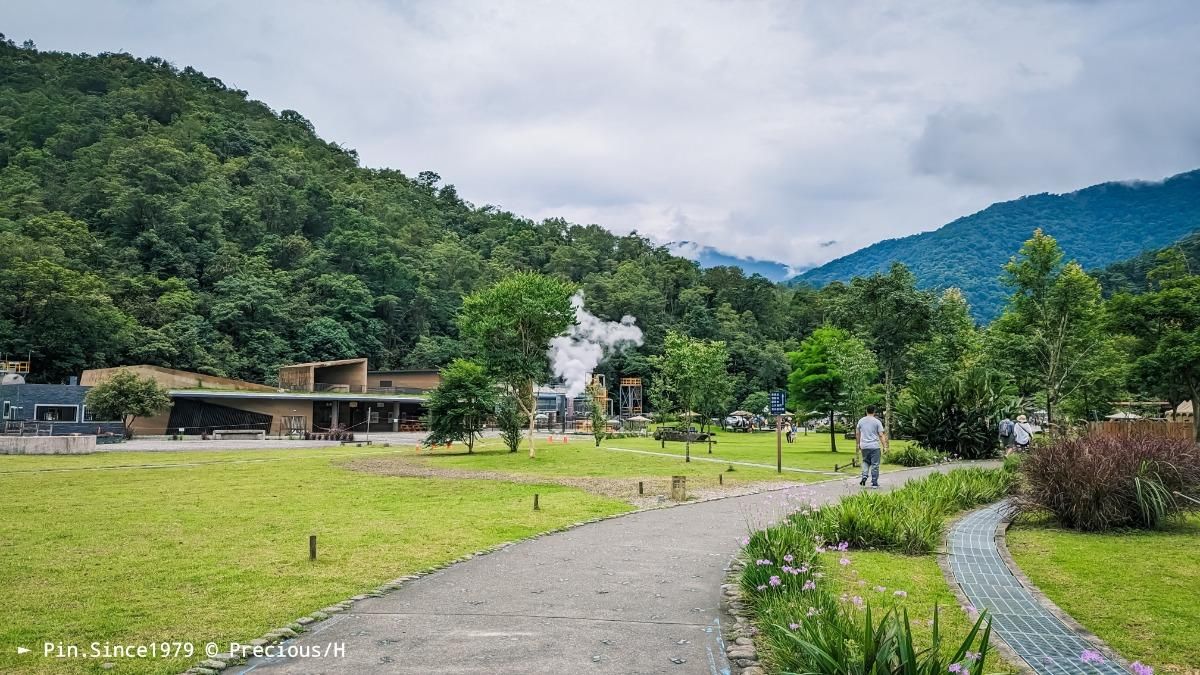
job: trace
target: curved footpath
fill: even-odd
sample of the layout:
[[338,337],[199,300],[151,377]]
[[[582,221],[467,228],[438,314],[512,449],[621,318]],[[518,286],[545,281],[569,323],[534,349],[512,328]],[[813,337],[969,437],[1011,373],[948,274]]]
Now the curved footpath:
[[973,607],[988,611],[993,631],[1038,674],[1057,675],[1080,673],[1125,674],[1126,670],[1110,658],[1097,654],[1092,658],[1100,660],[1086,665],[1080,657],[1086,651],[1096,652],[1100,645],[1077,632],[1040,601],[1014,574],[1001,553],[997,539],[1002,524],[1006,522],[1006,503],[1002,502],[972,512],[953,525],[947,537],[949,568],[955,580]]
[[[720,586],[725,580],[729,563],[749,529],[779,515],[786,500],[798,498],[827,503],[860,489],[856,476],[802,487],[634,513],[527,541],[459,563],[407,583],[387,595],[355,601],[351,609],[314,625],[313,630],[284,644],[310,648],[344,643],[344,657],[257,659],[225,672],[250,673],[524,673],[730,673],[720,625],[729,618],[723,614]],[[882,473],[881,484],[888,490],[916,477],[955,465]]]

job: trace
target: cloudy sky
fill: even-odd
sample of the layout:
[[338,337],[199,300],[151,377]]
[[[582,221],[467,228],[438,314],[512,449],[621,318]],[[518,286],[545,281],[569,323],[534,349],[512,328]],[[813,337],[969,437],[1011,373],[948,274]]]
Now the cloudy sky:
[[279,109],[298,109],[325,138],[357,149],[367,166],[436,171],[472,203],[497,205],[533,218],[560,216],[622,232],[636,230],[660,242],[694,240],[732,253],[801,266],[822,262],[877,240],[931,229],[996,201],[1036,192],[1063,192],[1106,180],[1157,179],[1200,166],[1200,4],[1191,0],[1118,1],[948,0],[913,2],[500,1],[260,0],[104,1],[6,0],[0,30],[18,42],[32,38],[40,48],[77,52],[126,51],[195,67]]

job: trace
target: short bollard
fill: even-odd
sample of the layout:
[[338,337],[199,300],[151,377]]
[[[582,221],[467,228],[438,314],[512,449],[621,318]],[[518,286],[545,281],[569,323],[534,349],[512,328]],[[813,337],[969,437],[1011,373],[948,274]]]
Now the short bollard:
[[309,556],[310,560],[316,560],[317,554],[317,535],[309,535]]
[[686,476],[672,476],[671,491],[671,499],[674,501],[686,501]]
[[536,492],[533,497],[533,510],[540,510],[539,501],[539,496]]
[[723,485],[723,472],[722,474],[718,474],[719,482],[720,485]]
[[644,493],[644,485],[642,481],[638,481],[638,492],[639,496],[643,495]]

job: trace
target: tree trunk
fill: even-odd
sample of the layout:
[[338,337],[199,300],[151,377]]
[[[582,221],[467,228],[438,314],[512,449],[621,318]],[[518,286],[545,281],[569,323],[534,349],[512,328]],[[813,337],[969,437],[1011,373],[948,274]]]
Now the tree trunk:
[[536,420],[536,394],[534,382],[531,379],[529,387],[529,397],[527,405],[527,410],[529,429],[529,458],[536,458],[534,439]]
[[831,407],[829,411],[829,423],[831,446],[831,452],[835,453],[838,452],[836,445],[836,433],[834,417],[834,411]]
[[1052,391],[1049,387],[1047,390],[1046,417],[1045,424],[1047,431],[1052,431],[1053,407],[1054,401]]
[[1194,391],[1191,399],[1193,411],[1193,429],[1194,439],[1196,443],[1200,444],[1200,391]]
[[889,439],[891,436],[892,412],[892,371],[890,367],[885,370],[885,402],[884,419],[885,433]]

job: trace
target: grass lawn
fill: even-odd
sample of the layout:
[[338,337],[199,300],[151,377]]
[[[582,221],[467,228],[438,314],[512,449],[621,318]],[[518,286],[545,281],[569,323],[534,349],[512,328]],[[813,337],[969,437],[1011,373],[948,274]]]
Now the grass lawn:
[[1124,531],[1104,534],[1078,533],[1057,528],[1044,523],[1019,524],[1009,530],[1007,542],[1014,559],[1028,577],[1060,607],[1131,661],[1138,660],[1155,667],[1158,673],[1200,673],[1200,516],[1194,516],[1170,530],[1155,532]]
[[[489,546],[589,518],[627,511],[630,505],[562,486],[385,477],[350,471],[338,465],[347,455],[381,453],[373,447],[226,453],[119,453],[50,457],[0,456],[0,487],[5,513],[0,522],[0,585],[4,618],[0,623],[0,672],[100,672],[100,660],[58,661],[39,656],[43,641],[61,641],[86,648],[91,641],[133,643],[172,641],[247,641],[300,616],[404,574]],[[120,659],[118,672],[178,672],[198,659],[159,661]],[[307,560],[307,535],[319,535],[319,558],[314,564]],[[111,468],[121,464],[176,464],[154,469]],[[530,510],[533,492],[541,493],[541,511]],[[36,654],[15,655],[18,644],[34,649]],[[72,470],[27,472],[37,467]]]
[[[912,623],[917,649],[926,649],[931,645],[932,629],[928,622],[932,619],[935,603],[939,611],[939,629],[942,634],[943,653],[951,656],[974,624],[974,619],[967,616],[949,587],[933,555],[913,556],[877,551],[853,551],[847,554],[852,564],[844,567],[837,563],[842,554],[823,554],[825,569],[831,573],[840,592],[861,597],[872,605],[873,610],[885,611],[894,601],[907,607]],[[1018,669],[1003,660],[998,651],[992,651],[989,656],[985,673],[1018,673]],[[897,591],[904,591],[908,596],[901,601],[893,594]],[[884,591],[873,590],[878,586],[885,587]]]

